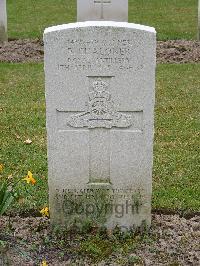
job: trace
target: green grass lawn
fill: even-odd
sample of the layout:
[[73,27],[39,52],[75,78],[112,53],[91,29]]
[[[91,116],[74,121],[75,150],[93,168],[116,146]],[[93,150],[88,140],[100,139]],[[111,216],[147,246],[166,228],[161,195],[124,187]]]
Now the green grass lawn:
[[[200,64],[172,65],[163,64],[158,66],[157,71],[156,105],[155,128],[154,167],[153,200],[153,208],[159,209],[178,210],[189,212],[200,210],[200,181],[199,176],[200,170],[199,151],[199,140],[200,124],[199,120],[200,108],[200,90],[199,86]],[[0,138],[0,162],[5,165],[4,176],[12,174],[15,179],[26,175],[28,170],[31,170],[37,180],[37,185],[24,192],[26,196],[24,203],[21,203],[20,208],[22,212],[27,210],[42,208],[47,202],[48,193],[47,184],[47,167],[46,144],[45,119],[44,82],[43,64],[7,64],[1,63],[0,66]],[[24,141],[29,138],[33,141],[30,145],[25,144]],[[20,205],[16,205],[17,211]]]
[[200,64],[183,65],[175,65],[165,64],[158,67],[157,72],[156,101],[155,134],[154,159],[154,181],[153,208],[177,209],[189,211],[194,210],[200,211],[200,122],[200,88],[199,84]]
[[[155,27],[158,33],[158,39],[162,40],[169,39],[196,39],[197,33],[197,0],[129,0],[129,22],[139,23]],[[72,22],[76,22],[76,0],[41,0],[43,1],[35,0],[7,0],[8,12],[8,22],[9,38],[34,38],[38,37],[42,39],[42,35],[44,28],[54,25]]]

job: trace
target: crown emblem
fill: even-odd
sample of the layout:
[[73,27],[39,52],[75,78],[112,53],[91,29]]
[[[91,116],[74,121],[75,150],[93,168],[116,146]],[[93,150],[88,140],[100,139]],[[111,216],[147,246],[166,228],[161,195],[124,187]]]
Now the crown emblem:
[[88,97],[89,99],[87,105],[89,111],[83,113],[71,116],[68,122],[69,125],[73,127],[79,127],[98,128],[102,128],[123,127],[128,127],[132,125],[132,120],[130,115],[126,115],[122,113],[115,111],[114,104],[111,98],[111,94],[108,90],[109,86],[107,82],[103,81],[102,78],[97,78],[92,84],[92,89],[89,93]]

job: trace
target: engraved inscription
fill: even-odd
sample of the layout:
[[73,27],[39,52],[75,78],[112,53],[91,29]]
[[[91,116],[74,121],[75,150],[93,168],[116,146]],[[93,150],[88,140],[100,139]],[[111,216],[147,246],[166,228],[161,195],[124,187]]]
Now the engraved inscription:
[[111,0],[94,0],[94,4],[101,4],[101,15],[100,19],[104,19],[104,4],[111,4]]
[[124,128],[128,128],[133,124],[131,116],[116,111],[114,106],[114,102],[112,101],[111,94],[108,90],[108,83],[101,78],[97,78],[92,84],[92,90],[88,96],[88,111],[78,114],[72,115],[68,121],[68,125],[72,127],[79,128],[85,127],[90,128],[107,128],[109,129],[113,127]]
[[[138,60],[138,44],[133,43],[130,39],[110,39],[112,40],[88,39],[85,40],[81,39],[70,39],[65,41],[65,52],[62,61],[57,64],[59,70],[64,71],[89,71],[95,68],[99,69],[110,70],[116,69],[120,71],[135,71],[139,70],[143,68],[143,59]],[[135,54],[135,56],[131,55]]]

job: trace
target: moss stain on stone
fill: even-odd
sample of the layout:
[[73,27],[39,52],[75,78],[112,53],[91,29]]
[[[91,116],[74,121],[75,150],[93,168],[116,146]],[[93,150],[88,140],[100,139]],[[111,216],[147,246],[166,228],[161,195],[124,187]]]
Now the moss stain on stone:
[[[112,215],[118,218],[122,218],[124,214],[125,205],[133,207],[128,211],[132,211],[132,215],[138,215],[140,211],[141,206],[143,205],[141,192],[137,191],[126,194],[124,191],[125,198],[121,198],[120,195],[111,188],[101,186],[101,184],[97,187],[92,187],[81,190],[63,191],[63,193],[58,193],[55,198],[54,210],[55,210],[54,216],[53,220],[57,223],[69,228],[77,224],[79,228],[84,227],[85,224],[91,224],[94,226],[100,227],[105,226],[106,223]],[[119,216],[119,207],[123,207],[123,212],[122,216]]]
[[5,27],[2,25],[0,25],[0,43],[6,42],[8,40],[7,37],[7,32],[5,31]]
[[84,224],[84,221],[93,223],[93,225],[99,226],[105,224],[112,212],[112,199],[110,196],[110,190],[106,188],[95,188],[91,189],[86,189],[86,192],[82,192],[80,191],[76,193],[72,192],[66,192],[62,195],[57,195],[55,198],[56,204],[55,202],[55,206],[59,207],[57,209],[59,213],[60,220],[63,225],[65,224],[70,226],[78,223]]

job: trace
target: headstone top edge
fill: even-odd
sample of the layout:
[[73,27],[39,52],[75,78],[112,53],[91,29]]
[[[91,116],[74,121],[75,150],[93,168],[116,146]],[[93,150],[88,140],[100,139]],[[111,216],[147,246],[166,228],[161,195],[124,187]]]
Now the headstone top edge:
[[87,27],[111,27],[126,28],[139,30],[148,32],[156,34],[156,32],[155,28],[139,24],[130,23],[126,22],[105,21],[104,21],[88,21],[84,22],[80,22],[65,24],[49,27],[44,30],[44,36],[49,33],[60,31],[68,29],[82,28]]

